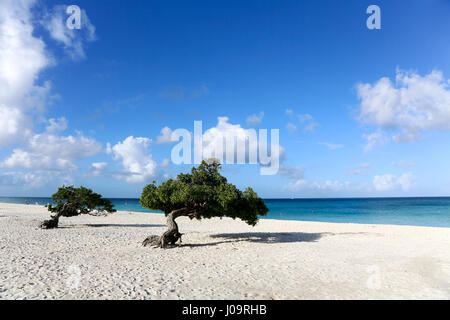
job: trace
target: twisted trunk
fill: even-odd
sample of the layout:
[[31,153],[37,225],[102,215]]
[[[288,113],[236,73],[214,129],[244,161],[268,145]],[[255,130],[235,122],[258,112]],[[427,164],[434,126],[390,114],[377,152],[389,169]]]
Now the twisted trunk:
[[60,211],[53,216],[51,216],[51,219],[43,221],[39,226],[40,228],[45,229],[51,229],[56,228],[58,227],[59,219],[59,218],[61,214]]
[[59,219],[62,214],[67,207],[71,205],[69,203],[65,203],[61,209],[61,210],[56,213],[55,215],[51,216],[51,219],[43,221],[39,226],[40,228],[45,229],[51,229],[56,228],[58,227]]
[[170,245],[175,245],[179,239],[181,244],[181,238],[182,234],[179,231],[177,223],[176,224],[175,219],[181,216],[189,216],[189,211],[185,208],[181,209],[173,211],[167,215],[167,224],[168,230],[164,232],[161,236],[152,235],[148,237],[143,241],[142,246],[152,246],[156,247],[165,248]]

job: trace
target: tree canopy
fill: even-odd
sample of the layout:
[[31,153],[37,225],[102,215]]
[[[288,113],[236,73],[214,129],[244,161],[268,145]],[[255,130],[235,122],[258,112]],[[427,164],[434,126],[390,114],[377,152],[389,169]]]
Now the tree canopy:
[[90,189],[83,187],[76,188],[73,186],[61,186],[58,190],[52,197],[53,204],[49,204],[47,207],[49,211],[57,213],[61,216],[69,217],[81,214],[92,214],[93,212],[100,213],[111,213],[116,211],[113,204],[108,199],[104,199],[101,195],[94,192]]
[[267,214],[268,210],[263,201],[249,186],[245,191],[240,191],[237,187],[230,183],[219,172],[221,166],[219,162],[215,160],[204,160],[197,168],[193,167],[191,173],[183,174],[179,174],[176,179],[170,179],[157,186],[155,182],[146,186],[143,190],[140,200],[141,206],[155,210],[161,210],[167,215],[176,210],[180,213],[176,216],[182,215],[197,219],[217,217],[230,217],[234,219],[238,218],[253,226],[258,222],[258,215],[263,216]]

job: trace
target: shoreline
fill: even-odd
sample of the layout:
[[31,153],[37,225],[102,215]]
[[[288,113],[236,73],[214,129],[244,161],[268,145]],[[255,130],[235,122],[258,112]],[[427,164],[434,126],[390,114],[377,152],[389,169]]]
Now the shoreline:
[[156,249],[141,246],[142,240],[150,234],[160,234],[166,230],[164,214],[120,211],[107,216],[80,216],[60,219],[60,228],[53,230],[38,230],[37,224],[51,215],[45,207],[33,205],[0,204],[0,299],[251,299],[450,299],[450,232],[448,228],[348,223],[313,222],[289,220],[261,219],[255,228],[240,221],[228,218],[197,221],[186,218],[176,219],[184,238],[181,246],[169,249]]
[[[260,217],[259,222],[262,221],[278,221],[295,222],[308,223],[331,224],[346,225],[371,226],[389,226],[408,227],[427,228],[450,229],[450,227],[446,226],[429,226],[421,225],[399,224],[375,223],[369,223],[347,222],[338,222],[320,221],[304,220],[288,219],[290,218],[284,219],[276,219],[272,218]],[[159,212],[155,212],[149,211],[148,212],[127,210],[117,210],[117,213],[121,213],[144,214],[154,214],[163,216],[164,214]],[[11,203],[0,202],[0,206],[4,204],[6,205],[23,206],[28,206],[45,207],[40,204],[35,204],[31,203],[27,205],[23,204],[19,204]],[[223,219],[229,219],[224,217]]]

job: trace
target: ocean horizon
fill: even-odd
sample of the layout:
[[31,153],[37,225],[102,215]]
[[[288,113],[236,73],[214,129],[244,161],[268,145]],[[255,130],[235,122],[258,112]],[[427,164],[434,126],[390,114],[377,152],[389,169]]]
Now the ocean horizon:
[[[450,228],[450,197],[394,197],[390,198],[317,198],[279,199],[263,199],[269,210],[268,215],[260,219],[267,219],[325,222],[341,223],[376,224],[406,225],[415,226],[441,227]],[[159,211],[142,208],[138,198],[109,198],[117,210],[124,211],[146,212],[150,213]],[[0,197],[0,203],[9,203],[24,204],[27,199],[30,205],[45,205],[52,202],[51,197]]]

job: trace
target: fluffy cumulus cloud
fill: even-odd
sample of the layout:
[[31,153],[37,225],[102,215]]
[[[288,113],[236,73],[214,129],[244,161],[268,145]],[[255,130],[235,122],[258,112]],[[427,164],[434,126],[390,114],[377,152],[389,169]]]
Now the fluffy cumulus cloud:
[[[34,36],[34,24],[38,21],[32,13],[37,2],[33,0],[1,0],[0,5],[0,146],[18,144],[10,155],[0,161],[0,167],[6,170],[15,170],[1,173],[1,183],[11,185],[40,186],[54,180],[66,182],[72,181],[71,173],[78,169],[75,161],[95,154],[101,151],[101,145],[93,139],[85,137],[80,134],[76,136],[60,136],[59,133],[67,128],[68,123],[65,117],[46,119],[47,124],[44,133],[34,133],[34,119],[42,119],[48,105],[52,99],[50,82],[39,79],[43,69],[55,64],[46,50],[46,46],[42,39]],[[67,42],[67,46],[75,48],[79,46],[76,39],[62,29],[58,31],[54,23],[48,29],[53,38],[58,38]],[[88,38],[92,39],[93,30],[85,13],[83,14],[86,30],[89,34]],[[68,41],[64,36],[73,39]]]
[[0,105],[0,145],[8,145],[13,143],[20,139],[30,135],[31,131],[32,124],[32,120],[23,113],[21,109],[16,108],[12,108],[5,105]]
[[80,10],[80,29],[71,29],[67,27],[66,22],[70,15],[66,11],[68,7],[67,5],[57,5],[50,11],[42,21],[42,25],[49,31],[51,37],[59,43],[63,45],[67,53],[74,59],[81,59],[86,57],[85,50],[85,43],[93,41],[96,39],[95,30],[95,26],[91,23],[85,10]]
[[415,186],[415,178],[413,174],[411,173],[405,173],[398,177],[397,182],[397,183],[401,188],[401,189],[405,191],[409,191],[411,189]]
[[424,76],[414,72],[407,72],[397,69],[395,83],[386,77],[382,78],[374,84],[359,84],[357,88],[361,104],[358,119],[361,123],[375,125],[382,129],[394,132],[392,139],[398,143],[415,141],[420,139],[422,132],[426,130],[450,130],[450,81],[444,78],[443,73],[436,70]]
[[415,184],[414,180],[414,176],[410,173],[406,173],[398,176],[392,174],[376,175],[373,180],[373,185],[375,190],[383,192],[384,191],[391,191],[399,188],[404,191],[409,191]]
[[78,169],[74,161],[94,155],[101,151],[101,147],[99,143],[93,139],[85,137],[81,135],[77,136],[59,136],[46,133],[33,135],[28,141],[25,148],[20,148],[14,149],[12,154],[0,163],[0,167],[7,168],[43,170],[57,170],[72,171]]
[[[257,131],[253,129],[245,129],[239,124],[232,124],[227,117],[218,117],[218,124],[214,127],[210,128],[204,132],[202,137],[203,147],[203,158],[215,157],[221,159],[221,154],[226,160],[226,155],[229,151],[235,157],[233,161],[237,161],[237,155],[245,156],[245,163],[262,163],[267,164],[261,158],[259,154],[262,141],[260,136],[257,135]],[[268,129],[266,142],[271,164],[272,163],[278,162],[284,157],[284,148],[276,141],[269,141],[270,137],[270,132]],[[274,151],[271,155],[271,148],[276,147],[280,150],[277,155]]]
[[50,88],[49,83],[38,84],[38,76],[41,71],[48,66],[51,62],[45,50],[45,44],[41,39],[33,36],[33,30],[31,8],[35,4],[35,0],[1,0],[0,5],[0,145],[6,145],[14,143],[30,134],[34,125],[30,113],[42,108]]
[[160,135],[157,136],[156,143],[159,144],[169,143],[177,141],[177,140],[173,138],[172,133],[173,135],[173,131],[168,127],[165,127],[161,130]]
[[376,190],[379,191],[386,191],[394,189],[396,185],[395,179],[395,175],[389,174],[386,174],[382,175],[376,175],[373,180],[373,184]]
[[92,176],[99,176],[105,173],[106,172],[107,164],[108,166],[107,162],[93,162],[89,168],[89,175]]
[[154,160],[149,150],[152,140],[147,138],[129,136],[123,141],[119,142],[113,146],[109,144],[107,148],[107,153],[112,154],[114,160],[120,161],[123,167],[123,171],[119,173],[114,174],[115,178],[124,180],[130,183],[142,183],[147,182],[150,178],[155,176],[157,167],[157,164]]

